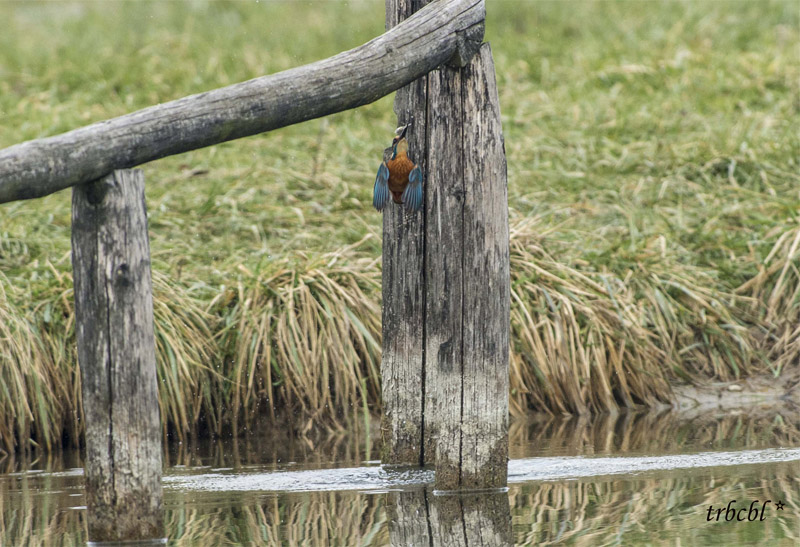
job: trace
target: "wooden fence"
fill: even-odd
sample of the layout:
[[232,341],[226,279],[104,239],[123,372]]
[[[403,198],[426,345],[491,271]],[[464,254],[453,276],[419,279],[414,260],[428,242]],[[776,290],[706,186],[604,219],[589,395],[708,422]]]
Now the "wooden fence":
[[0,150],[0,203],[39,197],[73,186],[72,241],[79,363],[81,368],[87,449],[86,476],[89,537],[91,541],[139,540],[163,536],[160,439],[149,254],[143,174],[129,168],[163,157],[267,131],[363,105],[399,89],[394,107],[400,123],[414,122],[409,149],[426,176],[424,211],[411,215],[394,206],[384,213],[383,281],[383,401],[384,463],[398,465],[435,464],[437,490],[504,487],[507,470],[509,291],[508,221],[505,159],[493,62],[489,44],[482,44],[485,0],[387,0],[387,32],[366,44],[322,61],[156,106],[55,136],[31,141]]

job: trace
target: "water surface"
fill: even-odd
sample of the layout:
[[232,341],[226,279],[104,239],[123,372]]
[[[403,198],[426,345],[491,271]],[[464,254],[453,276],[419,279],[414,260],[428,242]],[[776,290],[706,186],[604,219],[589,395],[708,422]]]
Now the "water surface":
[[[688,419],[666,414],[633,414],[589,420],[542,419],[511,423],[508,491],[457,496],[440,495],[432,489],[433,471],[421,469],[381,469],[374,449],[375,439],[359,431],[297,440],[274,434],[243,439],[170,446],[165,455],[165,518],[171,545],[614,545],[734,545],[747,544],[794,545],[800,543],[800,434],[788,414],[748,414],[703,415]],[[0,545],[85,545],[85,506],[80,455],[72,452],[30,461],[7,458],[0,465]]]

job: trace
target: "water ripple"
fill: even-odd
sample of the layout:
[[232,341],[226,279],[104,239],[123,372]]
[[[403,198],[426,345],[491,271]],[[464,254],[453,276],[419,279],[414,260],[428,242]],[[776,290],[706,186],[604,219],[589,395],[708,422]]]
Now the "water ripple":
[[[288,492],[357,490],[357,491],[394,490],[431,485],[434,479],[434,471],[426,469],[396,469],[377,467],[366,467],[239,474],[212,473],[169,475],[164,477],[165,486],[173,489],[203,491],[243,491]],[[794,461],[800,460],[800,448],[788,449],[772,449],[729,452],[710,452],[694,454],[634,457],[583,457],[531,458],[509,461],[509,483],[558,480],[623,474],[634,475],[645,472],[741,465],[752,465]]]

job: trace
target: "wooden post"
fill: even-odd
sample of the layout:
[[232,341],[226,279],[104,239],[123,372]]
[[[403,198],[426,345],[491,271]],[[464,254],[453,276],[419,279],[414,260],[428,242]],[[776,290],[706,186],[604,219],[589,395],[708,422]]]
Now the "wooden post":
[[[398,207],[390,206],[385,209],[383,219],[382,286],[382,360],[381,368],[383,411],[382,422],[383,464],[418,465],[433,461],[432,434],[424,432],[425,422],[424,311],[425,306],[424,211],[410,216]],[[407,136],[413,160],[420,165],[423,173],[427,173],[426,127],[427,74],[397,91],[394,109],[401,124],[413,122],[413,127]],[[412,7],[411,0],[386,0],[386,30],[393,28],[422,6],[422,2]]]
[[461,439],[460,460],[455,460],[455,450],[446,449],[450,463],[443,462],[436,467],[461,464],[460,487],[480,488],[505,486],[507,481],[510,317],[510,266],[506,161],[493,59],[489,44],[483,44],[479,52],[462,71],[463,129],[464,162],[463,175],[465,183],[463,249],[463,345]]
[[[426,180],[424,212],[411,216],[392,206],[384,214],[383,291],[383,378],[385,463],[401,464],[435,463],[437,489],[505,487],[507,472],[508,359],[510,298],[506,164],[493,62],[489,44],[481,45],[483,24],[466,33],[453,61],[398,91],[395,106],[399,124],[412,123],[409,131],[410,157],[421,166]],[[387,25],[393,26],[422,6],[424,0],[387,0]]]
[[81,373],[86,442],[85,476],[88,514],[88,538],[92,542],[142,540],[164,537],[161,474],[161,444],[153,322],[152,289],[143,174],[138,170],[117,171],[95,182],[74,187],[72,211],[72,249],[77,325],[78,357]]

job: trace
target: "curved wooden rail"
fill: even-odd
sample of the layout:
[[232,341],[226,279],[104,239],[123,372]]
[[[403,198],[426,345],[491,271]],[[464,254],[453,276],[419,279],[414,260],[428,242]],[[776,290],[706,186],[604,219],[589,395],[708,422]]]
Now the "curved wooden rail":
[[0,203],[41,197],[75,185],[98,179],[115,170],[128,168],[164,157],[271,130],[368,104],[402,87],[448,61],[463,65],[482,41],[485,12],[484,0],[437,0],[370,42],[325,60],[162,104],[55,136],[30,141],[0,150]]

